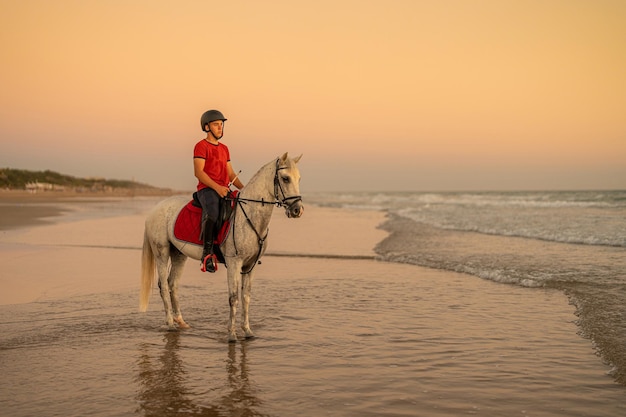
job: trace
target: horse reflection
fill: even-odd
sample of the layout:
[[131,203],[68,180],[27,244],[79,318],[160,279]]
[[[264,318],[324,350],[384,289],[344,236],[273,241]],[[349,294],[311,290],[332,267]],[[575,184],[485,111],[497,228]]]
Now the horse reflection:
[[[138,406],[137,412],[149,417],[190,416],[263,416],[257,409],[262,403],[255,395],[255,391],[248,377],[248,368],[246,360],[247,350],[247,343],[242,343],[238,346],[233,344],[228,345],[226,364],[226,379],[224,387],[211,391],[223,393],[216,399],[208,399],[188,388],[191,377],[179,355],[181,332],[167,332],[164,336],[165,347],[157,356],[150,352],[150,345],[144,343],[140,347],[140,356],[137,362],[138,375],[136,381],[139,387],[137,396]],[[220,376],[210,375],[212,383]],[[212,404],[201,404],[206,401]]]

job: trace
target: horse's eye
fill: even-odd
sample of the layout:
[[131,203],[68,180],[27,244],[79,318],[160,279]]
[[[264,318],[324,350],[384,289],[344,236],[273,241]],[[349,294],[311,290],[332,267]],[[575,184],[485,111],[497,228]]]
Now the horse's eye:
[[288,183],[290,182],[290,178],[288,177],[282,177],[282,179],[284,183]]

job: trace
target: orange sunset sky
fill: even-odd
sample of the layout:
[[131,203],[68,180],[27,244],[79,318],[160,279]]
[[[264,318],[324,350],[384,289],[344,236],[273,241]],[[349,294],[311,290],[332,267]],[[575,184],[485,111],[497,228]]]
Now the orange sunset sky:
[[132,179],[154,185],[187,190],[195,189],[192,164],[193,145],[204,136],[198,119],[205,110],[217,108],[228,118],[223,141],[229,146],[235,170],[241,169],[244,182],[262,165],[288,150],[294,156],[301,154],[302,192],[312,191],[612,189],[626,189],[626,0],[492,0],[286,1],[0,0],[0,167],[58,171],[69,175]]

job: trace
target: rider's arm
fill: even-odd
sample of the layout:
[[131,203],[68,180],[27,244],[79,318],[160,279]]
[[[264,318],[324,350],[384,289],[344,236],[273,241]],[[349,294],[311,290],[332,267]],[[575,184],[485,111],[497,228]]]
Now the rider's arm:
[[220,185],[213,180],[208,176],[204,170],[206,160],[201,158],[194,158],[194,174],[197,179],[204,184],[209,187],[213,189],[223,198],[228,192],[228,188]]

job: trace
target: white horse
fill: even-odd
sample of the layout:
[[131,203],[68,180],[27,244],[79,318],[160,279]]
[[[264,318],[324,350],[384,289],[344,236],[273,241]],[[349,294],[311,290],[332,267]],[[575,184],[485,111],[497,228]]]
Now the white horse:
[[[237,341],[236,326],[236,317],[240,292],[242,296],[242,328],[246,338],[254,337],[249,322],[249,308],[253,269],[265,251],[269,225],[274,205],[284,207],[288,217],[297,218],[303,214],[302,200],[299,191],[300,174],[297,165],[302,155],[292,159],[286,153],[262,167],[250,180],[237,197],[229,234],[219,248],[224,256],[227,272],[230,311],[229,326],[229,342]],[[201,260],[202,246],[182,242],[174,237],[174,224],[179,213],[190,200],[186,197],[171,197],[161,202],[149,213],[145,223],[144,239],[142,257],[142,278],[140,300],[140,311],[146,311],[153,285],[155,268],[158,274],[160,293],[164,306],[167,324],[171,329],[191,327],[183,320],[177,295],[178,282],[187,258]]]

